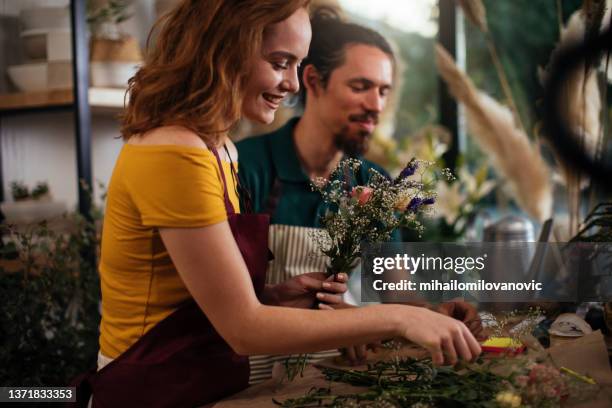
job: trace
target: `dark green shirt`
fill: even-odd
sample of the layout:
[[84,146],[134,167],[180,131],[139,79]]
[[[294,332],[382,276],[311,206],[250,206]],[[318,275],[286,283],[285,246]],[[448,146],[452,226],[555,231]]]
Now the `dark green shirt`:
[[[249,138],[236,144],[239,156],[239,176],[241,184],[249,191],[254,212],[269,212],[272,208],[271,223],[309,227],[321,227],[320,222],[321,215],[325,213],[327,206],[318,192],[312,190],[309,178],[303,170],[298,159],[294,143],[293,131],[300,118],[296,117],[290,120],[281,128],[273,132],[263,135]],[[358,174],[351,181],[351,185],[365,185],[370,177],[369,170],[374,169],[383,174],[387,174],[385,170],[371,162],[361,159],[363,163]],[[399,237],[395,236],[394,241]]]

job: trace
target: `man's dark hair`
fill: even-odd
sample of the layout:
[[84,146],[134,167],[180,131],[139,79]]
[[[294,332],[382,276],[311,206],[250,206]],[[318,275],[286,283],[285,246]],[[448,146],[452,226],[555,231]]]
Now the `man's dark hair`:
[[323,86],[326,87],[332,72],[344,63],[347,45],[362,44],[376,47],[388,55],[395,62],[394,54],[390,45],[384,37],[372,29],[356,24],[343,21],[335,9],[328,7],[320,7],[311,14],[312,38],[308,55],[303,61],[298,72],[301,88],[300,99],[303,104],[306,98],[306,91],[303,85],[303,71],[306,66],[313,65],[318,71]]

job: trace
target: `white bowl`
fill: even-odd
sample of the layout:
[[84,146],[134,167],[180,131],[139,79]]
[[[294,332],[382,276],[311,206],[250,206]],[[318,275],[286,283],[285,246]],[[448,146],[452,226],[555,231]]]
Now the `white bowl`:
[[23,29],[23,30],[40,29],[56,29],[60,28],[67,29],[70,27],[70,13],[68,7],[36,7],[34,8],[21,10],[20,15],[20,19]]
[[127,88],[128,80],[136,74],[139,65],[132,62],[90,62],[91,74],[91,82],[93,87]]
[[64,202],[44,201],[26,200],[28,201],[12,202],[7,202],[0,204],[1,209],[6,218],[6,223],[23,224],[27,224],[51,219],[62,215],[67,211],[67,207]]
[[20,91],[27,92],[43,91],[51,89],[66,89],[72,87],[72,66],[70,61],[61,61],[59,62],[22,64],[8,67],[8,74],[12,81]]
[[47,89],[47,74],[48,64],[44,62],[42,63],[34,63],[11,66],[7,68],[9,77],[18,89],[25,92],[42,91]]

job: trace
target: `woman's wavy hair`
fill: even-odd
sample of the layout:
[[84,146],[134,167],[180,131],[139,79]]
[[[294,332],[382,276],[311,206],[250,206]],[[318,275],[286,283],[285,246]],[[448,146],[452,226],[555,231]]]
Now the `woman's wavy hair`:
[[196,133],[209,145],[214,145],[240,118],[244,86],[250,71],[251,61],[260,53],[264,32],[269,25],[277,23],[289,17],[300,8],[308,6],[309,0],[184,0],[156,22],[148,38],[145,62],[128,84],[129,101],[122,119],[121,135],[126,140],[136,134],[141,134],[161,126],[175,125],[184,127]]

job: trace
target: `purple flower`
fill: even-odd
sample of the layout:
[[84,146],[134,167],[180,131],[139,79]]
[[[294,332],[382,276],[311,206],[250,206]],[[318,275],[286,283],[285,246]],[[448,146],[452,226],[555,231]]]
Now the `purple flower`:
[[419,208],[423,201],[422,199],[418,197],[413,197],[410,202],[407,206],[405,211],[409,211],[416,212],[418,208]]
[[430,205],[435,203],[435,199],[431,197],[423,199],[418,197],[413,197],[409,203],[406,207],[406,211],[409,211],[416,212],[421,206],[426,205]]
[[416,171],[418,167],[418,162],[414,159],[412,159],[404,168],[400,173],[396,180],[396,181],[400,181],[404,179],[413,175]]

